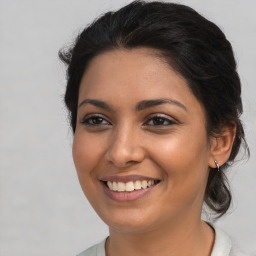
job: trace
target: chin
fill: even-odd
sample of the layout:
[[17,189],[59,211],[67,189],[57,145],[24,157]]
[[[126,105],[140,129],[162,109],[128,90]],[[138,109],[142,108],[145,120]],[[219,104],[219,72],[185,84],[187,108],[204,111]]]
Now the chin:
[[141,211],[137,212],[137,211],[132,213],[131,211],[125,210],[124,209],[125,213],[118,213],[116,212],[112,214],[108,214],[104,216],[100,216],[103,220],[109,227],[111,229],[115,230],[119,232],[144,232],[147,230],[151,230],[154,225],[154,219],[152,215],[150,216],[152,217],[146,216]]
[[120,223],[112,223],[109,225],[108,225],[111,231],[111,229],[121,233],[139,233],[147,231],[150,231],[152,228],[149,227],[151,226],[145,223],[131,223],[125,222],[127,223],[122,223],[118,222]]

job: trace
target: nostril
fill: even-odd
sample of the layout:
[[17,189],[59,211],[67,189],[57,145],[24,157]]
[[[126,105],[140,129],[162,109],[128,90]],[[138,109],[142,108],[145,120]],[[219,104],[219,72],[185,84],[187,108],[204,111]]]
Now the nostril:
[[145,157],[145,155],[144,150],[138,147],[136,148],[127,149],[123,148],[118,150],[112,148],[111,150],[110,148],[106,154],[106,157],[107,161],[115,165],[116,167],[121,168],[122,168],[139,163],[143,161]]
[[109,146],[106,152],[105,156],[107,161],[113,164],[117,167],[122,168],[141,162],[142,162],[145,157],[145,154],[143,146],[141,145],[141,141],[136,134],[136,132],[130,128],[125,125],[120,125],[123,127],[119,127],[119,129],[113,136],[109,142]]

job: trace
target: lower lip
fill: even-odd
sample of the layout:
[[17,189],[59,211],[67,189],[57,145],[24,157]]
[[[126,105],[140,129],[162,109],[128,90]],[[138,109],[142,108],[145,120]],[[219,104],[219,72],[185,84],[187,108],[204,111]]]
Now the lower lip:
[[137,200],[147,195],[156,185],[150,187],[145,189],[136,190],[129,192],[118,192],[110,190],[106,185],[102,183],[102,184],[104,191],[108,197],[109,196],[112,199],[116,201],[123,202],[132,201]]

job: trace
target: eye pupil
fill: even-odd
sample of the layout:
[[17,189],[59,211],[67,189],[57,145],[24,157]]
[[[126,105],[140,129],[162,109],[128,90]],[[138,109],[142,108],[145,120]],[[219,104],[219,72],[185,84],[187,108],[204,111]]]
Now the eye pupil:
[[103,118],[99,117],[94,117],[96,118],[92,118],[92,123],[95,124],[101,124],[103,120]]
[[165,121],[165,119],[161,118],[154,118],[153,120],[153,124],[156,125],[163,125]]

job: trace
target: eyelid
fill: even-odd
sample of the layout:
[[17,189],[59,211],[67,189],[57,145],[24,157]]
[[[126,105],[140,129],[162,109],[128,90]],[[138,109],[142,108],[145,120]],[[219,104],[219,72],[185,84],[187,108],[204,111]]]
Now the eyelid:
[[[155,118],[161,118],[169,122],[169,124],[161,125],[147,125],[150,126],[170,126],[174,124],[179,124],[179,122],[177,120],[170,116],[162,113],[152,113],[145,118],[146,119],[143,123],[143,126],[146,126],[148,122]],[[80,123],[86,125],[90,126],[90,124],[86,124],[86,121],[91,118],[95,118],[99,117],[103,119],[104,119],[104,121],[108,123],[108,125],[112,125],[112,123],[109,119],[109,118],[102,114],[96,113],[88,113],[90,114],[86,114],[80,121]],[[98,124],[98,126],[102,125],[106,125],[107,124]],[[93,125],[92,123],[91,126],[97,126],[97,124]]]
[[146,121],[142,124],[145,125],[151,120],[155,118],[160,118],[164,119],[169,122],[171,123],[167,125],[148,125],[151,126],[169,126],[174,124],[178,124],[177,120],[176,120],[173,118],[165,114],[159,113],[155,113],[153,114],[149,114],[151,115],[147,116]]
[[[95,118],[99,117],[103,119],[110,125],[111,125],[111,123],[107,117],[101,114],[97,113],[89,113],[91,114],[87,114],[81,119],[80,123],[85,125],[92,126],[97,126],[97,124],[94,125],[90,124],[86,124],[86,121],[90,119],[91,118]],[[103,125],[107,125],[105,124],[98,124],[98,126]]]

